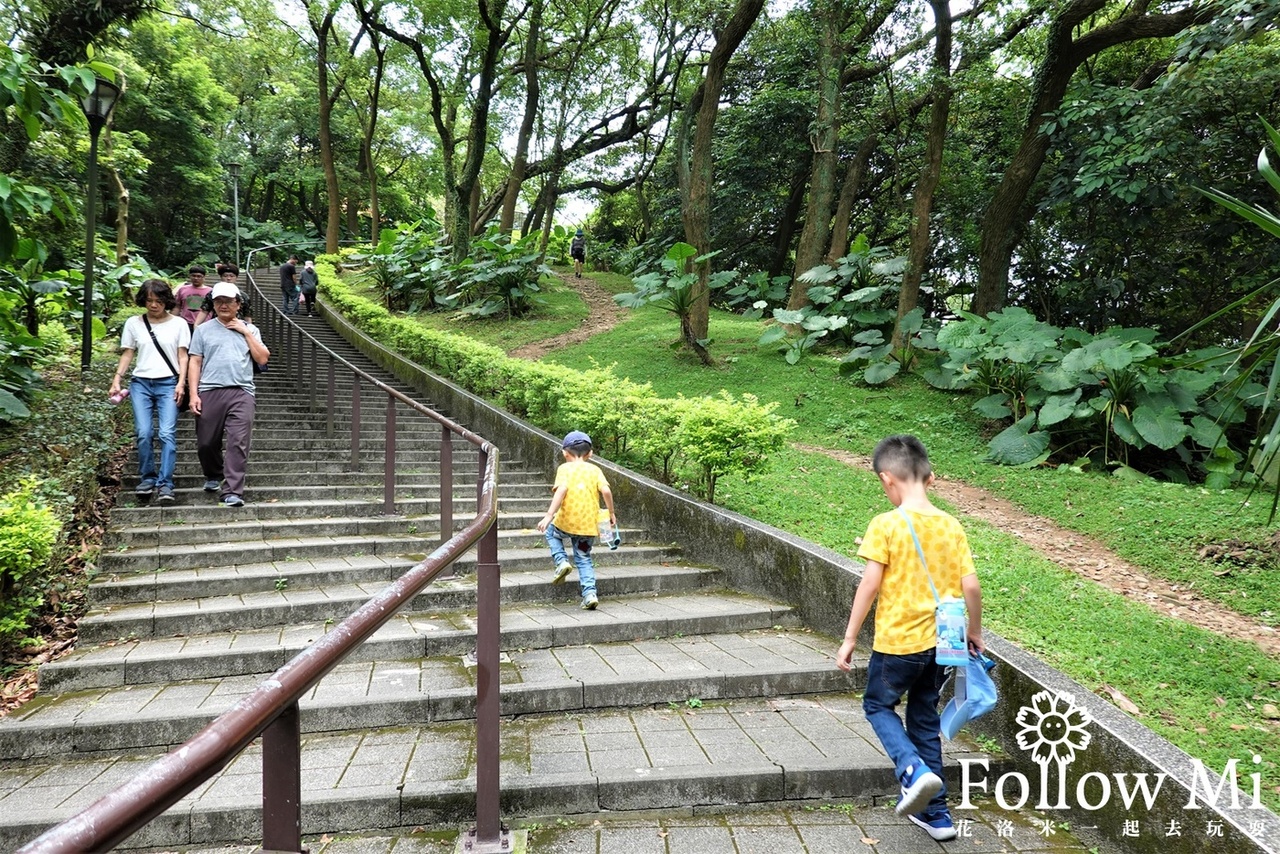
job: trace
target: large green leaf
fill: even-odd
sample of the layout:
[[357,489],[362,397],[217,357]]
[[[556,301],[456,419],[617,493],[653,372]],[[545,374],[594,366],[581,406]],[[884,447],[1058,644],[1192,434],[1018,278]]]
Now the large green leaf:
[[1224,434],[1220,426],[1213,420],[1203,415],[1197,415],[1192,418],[1190,435],[1194,443],[1200,447],[1212,450],[1224,441]]
[[1146,446],[1146,441],[1137,431],[1129,417],[1118,411],[1112,421],[1112,431],[1129,445],[1140,449]]
[[1030,432],[1035,420],[1035,415],[1028,415],[997,435],[990,443],[988,456],[992,461],[1007,465],[1021,465],[1035,460],[1049,448],[1050,436],[1045,432]]
[[990,419],[1001,419],[1009,417],[1012,413],[1009,403],[1009,396],[1004,393],[995,393],[979,400],[973,404],[973,409]]
[[1038,413],[1038,423],[1042,429],[1069,419],[1074,414],[1077,402],[1083,393],[1077,388],[1073,393],[1052,395],[1045,402]]
[[1133,415],[1133,426],[1146,441],[1164,450],[1169,450],[1181,443],[1188,436],[1190,429],[1176,409],[1171,405],[1158,410],[1151,406],[1138,406]]
[[902,367],[898,361],[883,361],[873,363],[868,366],[864,375],[864,381],[872,386],[882,384],[897,375]]
[[8,391],[0,388],[0,421],[11,421],[20,418],[25,418],[30,415],[30,411],[22,401]]

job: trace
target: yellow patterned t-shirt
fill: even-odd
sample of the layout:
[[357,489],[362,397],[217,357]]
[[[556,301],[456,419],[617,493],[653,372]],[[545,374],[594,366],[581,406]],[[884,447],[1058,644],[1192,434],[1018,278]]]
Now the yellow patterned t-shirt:
[[[904,655],[928,650],[936,646],[935,610],[936,604],[906,521],[897,509],[875,517],[869,525],[858,552],[858,557],[883,564],[884,571],[876,608],[873,650],[886,654]],[[906,511],[919,538],[938,597],[961,597],[961,578],[975,572],[972,556],[964,530],[954,518],[938,509],[932,512]]]
[[564,533],[582,536],[595,536],[598,532],[599,490],[609,487],[601,470],[585,460],[574,460],[560,465],[557,470],[555,488],[566,487],[566,494],[553,524]]

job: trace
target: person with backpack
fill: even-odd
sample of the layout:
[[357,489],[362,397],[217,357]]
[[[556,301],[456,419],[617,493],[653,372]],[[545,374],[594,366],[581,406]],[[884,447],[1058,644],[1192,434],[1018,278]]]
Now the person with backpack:
[[575,278],[581,278],[585,257],[585,237],[583,229],[579,228],[576,233],[571,243],[570,250],[570,255],[574,261],[575,273]]
[[313,260],[307,260],[300,274],[299,281],[302,297],[305,302],[307,317],[313,316],[318,287],[318,277]]

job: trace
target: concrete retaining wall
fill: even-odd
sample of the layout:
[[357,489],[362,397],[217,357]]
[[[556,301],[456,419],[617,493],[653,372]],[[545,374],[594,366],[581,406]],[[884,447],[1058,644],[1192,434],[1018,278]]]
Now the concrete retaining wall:
[[[1251,808],[1253,756],[1239,756],[1236,771],[1243,787],[1233,808],[1228,786],[1212,806],[1203,781],[1197,787],[1193,758],[1073,680],[988,631],[987,648],[1002,664],[995,670],[1001,698],[998,710],[969,725],[969,732],[997,740],[1027,782],[1027,809],[1058,803],[1058,765],[1048,764],[1048,785],[1042,793],[1042,770],[1018,744],[1018,735],[1034,743],[1045,729],[1027,730],[1017,721],[1019,710],[1043,692],[1074,697],[1074,706],[1088,714],[1090,742],[1084,750],[1059,752],[1073,757],[1067,768],[1065,810],[1051,809],[1042,814],[1053,824],[1061,821],[1096,828],[1116,846],[1107,850],[1131,852],[1280,852],[1280,817],[1263,808]],[[841,638],[862,567],[847,557],[757,521],[699,501],[655,481],[597,458],[609,479],[624,524],[642,526],[660,539],[680,544],[688,561],[721,567],[733,587],[791,604],[809,627]],[[532,470],[545,470],[549,483],[560,460],[560,440],[383,348],[325,307],[325,318],[350,343],[447,410],[451,417],[498,445],[503,458],[521,460]],[[1001,795],[1010,806],[1017,803],[1023,790],[1018,778],[986,779],[985,796],[980,786],[986,772],[971,767],[973,798]],[[1162,782],[1149,810],[1140,797],[1127,809],[1120,793],[1121,784],[1132,792],[1136,774],[1146,774],[1150,787]],[[956,819],[963,820],[962,792],[952,791],[950,799]],[[1224,768],[1207,769],[1207,782],[1216,786]],[[870,620],[858,642],[863,649],[870,649]],[[1193,787],[1199,791],[1199,809],[1187,809]],[[1039,712],[1028,711],[1022,720],[1034,723],[1043,718]],[[1263,792],[1280,784],[1280,780],[1262,779]],[[1105,790],[1098,774],[1105,776],[1111,796],[1103,802]],[[1068,701],[1059,695],[1056,708],[1064,710]],[[1090,774],[1081,793],[1076,791],[1080,780]]]

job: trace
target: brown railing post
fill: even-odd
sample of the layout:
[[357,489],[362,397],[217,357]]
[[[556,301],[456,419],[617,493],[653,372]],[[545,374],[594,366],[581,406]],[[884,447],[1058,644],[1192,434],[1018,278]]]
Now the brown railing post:
[[[500,737],[499,733],[500,699],[499,659],[500,645],[500,571],[497,558],[498,540],[498,526],[496,518],[478,544],[477,579],[477,639],[476,772],[477,776],[476,805],[476,840],[479,846],[489,846],[486,850],[496,850],[502,831],[499,818],[500,776]],[[487,454],[482,450],[480,456],[481,470],[485,467]]]
[[443,425],[440,452],[440,508],[441,542],[445,542],[452,536],[453,524],[453,477],[451,431],[447,425]]
[[348,469],[355,471],[360,470],[359,459],[360,435],[361,424],[360,411],[360,380],[359,375],[353,373],[352,404],[351,440],[351,454]]
[[318,367],[318,345],[315,339],[311,338],[311,348],[310,346],[311,360],[309,375],[309,412],[314,413],[316,406]]
[[396,432],[396,400],[390,393],[387,397],[384,462],[384,515],[394,515],[396,511],[394,498],[395,484],[395,454]]
[[326,438],[332,440],[334,431],[335,389],[335,377],[336,359],[331,353],[328,358],[327,399]]
[[262,737],[263,851],[301,852],[301,828],[300,717],[297,702],[287,707],[265,730]]

